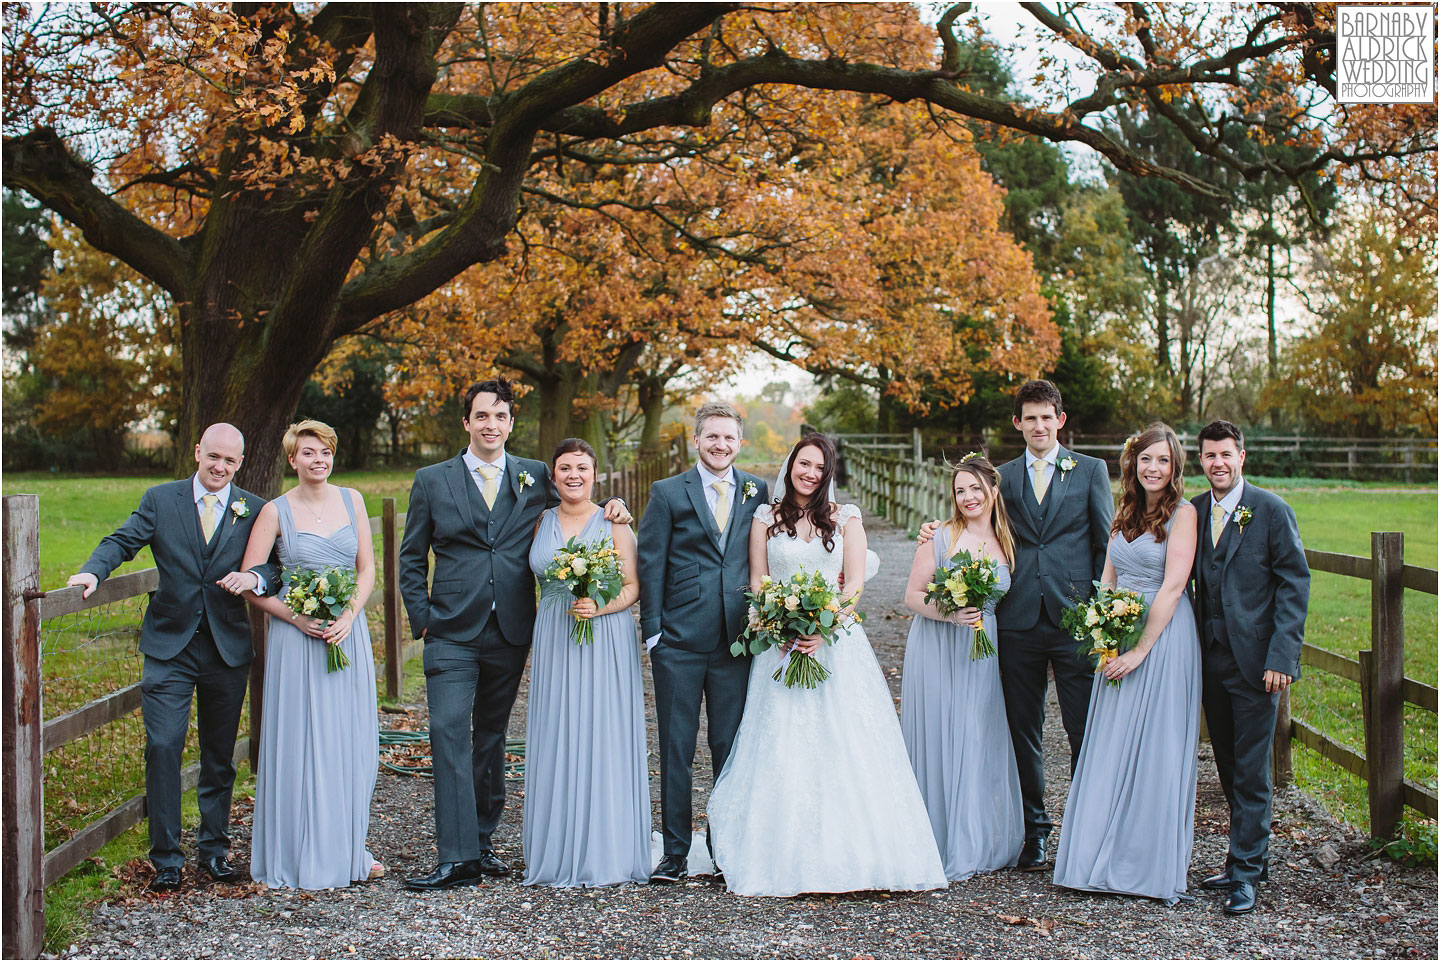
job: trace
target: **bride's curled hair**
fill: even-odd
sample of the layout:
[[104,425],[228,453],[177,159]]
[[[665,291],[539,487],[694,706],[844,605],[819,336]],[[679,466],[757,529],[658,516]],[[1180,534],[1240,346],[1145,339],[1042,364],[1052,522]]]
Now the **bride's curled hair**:
[[[835,471],[835,448],[825,436],[818,433],[810,433],[801,437],[793,448],[785,463],[785,492],[774,508],[772,522],[767,531],[767,537],[773,537],[782,530],[793,537],[798,536],[796,524],[808,515],[817,534],[822,540],[827,551],[833,551],[836,526],[830,507],[830,490]],[[821,480],[813,493],[803,498],[796,489],[791,475],[799,453],[806,447],[816,447],[824,463]]]

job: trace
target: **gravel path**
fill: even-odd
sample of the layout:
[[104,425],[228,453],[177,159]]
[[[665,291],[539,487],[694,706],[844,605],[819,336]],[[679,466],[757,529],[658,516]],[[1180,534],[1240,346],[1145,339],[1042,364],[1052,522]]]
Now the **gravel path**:
[[[527,889],[511,881],[423,896],[401,889],[398,877],[427,870],[434,862],[431,784],[426,779],[381,774],[374,799],[370,846],[391,873],[385,881],[319,893],[258,890],[256,886],[189,886],[173,896],[149,896],[142,891],[149,866],[135,865],[125,895],[96,909],[89,939],[68,949],[66,957],[129,958],[348,958],[453,957],[476,958],[887,958],[1336,957],[1437,958],[1436,872],[1368,859],[1364,838],[1338,824],[1293,789],[1277,797],[1270,883],[1261,888],[1259,909],[1252,916],[1230,919],[1220,912],[1218,897],[1199,892],[1198,881],[1224,862],[1226,814],[1208,745],[1202,745],[1191,890],[1199,897],[1171,908],[1145,899],[1083,894],[1056,889],[1046,873],[1002,872],[951,885],[942,892],[755,899],[732,896],[708,877],[666,887],[628,886],[598,890]],[[873,520],[866,526],[883,565],[866,590],[867,631],[897,699],[908,617],[899,604],[914,547],[897,528]],[[1046,733],[1049,810],[1059,814],[1068,785],[1068,765],[1052,690]],[[518,781],[496,841],[513,865],[520,862]],[[249,804],[236,806],[234,856],[240,865],[249,865]],[[703,732],[696,768],[696,812],[703,813],[710,787]],[[382,725],[424,725],[423,703],[404,716],[382,715]],[[512,736],[521,738],[527,691],[523,687],[512,721]],[[658,814],[658,778],[652,770],[653,810]],[[649,735],[654,766],[656,737],[652,720]],[[648,717],[654,718],[646,667]]]

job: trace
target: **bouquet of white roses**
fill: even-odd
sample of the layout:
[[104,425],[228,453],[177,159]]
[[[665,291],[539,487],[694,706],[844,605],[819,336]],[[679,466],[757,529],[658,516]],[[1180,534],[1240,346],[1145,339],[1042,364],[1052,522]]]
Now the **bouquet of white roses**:
[[[542,576],[544,583],[564,585],[575,599],[589,598],[594,601],[598,610],[617,597],[623,585],[623,580],[618,552],[608,537],[596,542],[581,542],[572,536],[556,554]],[[570,638],[578,644],[590,644],[594,637],[594,627],[590,620],[576,617]]]
[[854,598],[841,602],[838,590],[819,572],[800,571],[784,582],[777,582],[768,576],[762,577],[758,590],[745,592],[750,605],[749,621],[739,639],[731,645],[731,654],[738,656],[745,652],[756,655],[771,647],[788,648],[788,658],[777,669],[772,677],[790,687],[800,686],[812,689],[829,677],[829,672],[815,657],[794,650],[794,641],[803,636],[819,635],[826,644],[833,644],[840,629],[847,624],[861,622],[862,616],[852,609]]
[[[969,551],[958,551],[945,565],[937,569],[932,581],[926,585],[925,601],[934,603],[941,614],[948,615],[967,607],[983,608],[998,592],[998,563],[992,559],[972,556]],[[971,653],[972,661],[996,655],[996,650],[982,624],[974,628]]]
[[[1088,602],[1080,602],[1067,609],[1062,617],[1062,627],[1082,642],[1079,653],[1091,661],[1096,673],[1102,672],[1109,661],[1132,649],[1143,632],[1146,606],[1142,595],[1132,590],[1107,586],[1095,581],[1096,594]],[[1118,687],[1122,680],[1114,679],[1108,683]]]
[[[357,588],[355,570],[331,566],[318,573],[310,569],[293,567],[285,569],[282,580],[288,587],[283,600],[292,611],[298,614],[332,621],[339,618],[353,601]],[[349,667],[351,662],[340,646],[341,638],[327,645],[327,671],[332,672]]]

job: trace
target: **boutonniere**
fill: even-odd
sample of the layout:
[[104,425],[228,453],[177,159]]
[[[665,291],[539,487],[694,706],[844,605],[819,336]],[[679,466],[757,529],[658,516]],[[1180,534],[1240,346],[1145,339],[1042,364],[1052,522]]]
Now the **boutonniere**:
[[750,498],[756,496],[758,492],[758,488],[754,482],[748,480],[743,483],[741,491],[742,495],[742,506]]
[[522,488],[527,488],[535,484],[535,478],[527,471],[522,470],[518,475],[518,480]]
[[249,516],[250,510],[244,498],[241,498],[234,501],[230,504],[230,509],[232,513],[232,526],[236,519],[244,518]]
[[1235,525],[1242,530],[1250,523],[1253,518],[1253,513],[1250,508],[1241,506],[1235,513],[1234,518]]
[[1076,461],[1071,457],[1067,457],[1059,461],[1057,466],[1061,474],[1062,481],[1076,466]]

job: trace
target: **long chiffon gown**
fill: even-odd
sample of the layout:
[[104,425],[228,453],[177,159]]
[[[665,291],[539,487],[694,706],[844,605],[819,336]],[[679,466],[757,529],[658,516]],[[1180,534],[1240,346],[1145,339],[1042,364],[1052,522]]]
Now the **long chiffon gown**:
[[[1201,651],[1190,601],[1182,594],[1170,621],[1143,662],[1116,687],[1097,674],[1093,685],[1084,739],[1065,810],[1053,879],[1056,885],[1082,890],[1147,896],[1170,904],[1187,897],[1187,874],[1192,852],[1197,775],[1201,677]],[[1118,533],[1111,538],[1110,558],[1116,569],[1118,586],[1142,592],[1148,607],[1163,584],[1167,546],[1147,532],[1128,542]]]
[[[901,689],[901,726],[910,760],[923,796],[948,879],[954,882],[1016,864],[1025,837],[1017,766],[1007,722],[997,656],[971,660],[974,629],[918,615],[912,620],[906,646]],[[943,527],[932,542],[937,568],[949,559],[949,535]],[[988,602],[983,611],[983,625],[992,641],[998,637],[994,612],[999,595]],[[998,586],[1002,595],[1010,586],[1009,567],[1001,562],[998,569]]]
[[[624,610],[592,619],[594,641],[583,646],[571,640],[573,595],[562,585],[552,584],[543,592],[535,621],[526,727],[527,746],[522,837],[526,863],[524,884],[563,887],[588,887],[649,880],[651,814],[638,633],[632,611]],[[565,542],[555,508],[543,513],[529,557],[530,569],[540,576]],[[578,539],[593,543],[612,536],[610,525],[596,509]]]
[[[790,896],[806,893],[943,888],[947,883],[924,804],[908,761],[890,692],[862,626],[841,630],[834,645],[821,647],[816,655],[831,675],[815,689],[789,688],[771,678],[783,657],[775,647],[753,657],[743,718],[730,756],[712,792],[707,811],[717,865],[733,893],[757,896]],[[783,581],[799,571],[820,571],[835,585],[842,568],[843,533],[837,530],[829,553],[819,537],[810,542],[782,533],[769,539],[767,551],[770,576]],[[839,529],[860,511],[847,504],[836,515]],[[755,520],[768,524],[771,510],[765,506],[756,511]]]
[[[270,618],[267,640],[251,863],[252,878],[269,886],[314,889],[342,887],[367,878],[375,861],[366,847],[371,801],[378,770],[378,727],[375,671],[368,624],[362,615],[340,645],[352,664],[346,669],[328,672],[326,642],[308,636],[287,620]],[[330,567],[355,568],[358,546],[353,490],[341,489],[351,522],[329,535],[297,531],[287,497],[275,500],[280,529],[278,556],[285,567],[297,566],[317,571]]]

